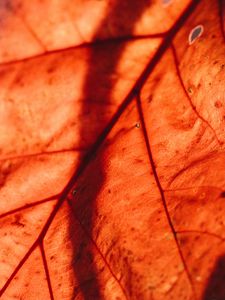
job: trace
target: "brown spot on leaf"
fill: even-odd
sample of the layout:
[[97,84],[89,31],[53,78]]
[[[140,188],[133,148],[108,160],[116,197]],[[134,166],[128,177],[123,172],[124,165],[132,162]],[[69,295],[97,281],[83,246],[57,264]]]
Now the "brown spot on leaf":
[[223,105],[221,101],[219,100],[217,100],[214,104],[215,107],[217,108],[221,108]]

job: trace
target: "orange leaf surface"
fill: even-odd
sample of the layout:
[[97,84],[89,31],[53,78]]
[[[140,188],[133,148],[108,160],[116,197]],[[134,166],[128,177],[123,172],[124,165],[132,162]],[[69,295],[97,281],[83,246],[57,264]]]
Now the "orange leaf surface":
[[225,195],[224,152],[225,146],[224,39],[224,1],[191,0],[179,1],[128,1],[66,0],[58,1],[0,0],[0,114],[1,118],[0,133],[0,299],[48,300],[126,300],[130,299],[171,300],[225,300],[224,280],[225,276]]

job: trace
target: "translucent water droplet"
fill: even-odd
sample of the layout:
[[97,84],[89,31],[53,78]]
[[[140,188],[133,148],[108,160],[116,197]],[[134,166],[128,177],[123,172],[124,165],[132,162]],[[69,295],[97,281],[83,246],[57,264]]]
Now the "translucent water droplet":
[[189,35],[188,39],[189,45],[193,44],[196,40],[198,38],[201,36],[204,30],[204,27],[202,25],[198,25],[194,28],[193,28],[189,34]]

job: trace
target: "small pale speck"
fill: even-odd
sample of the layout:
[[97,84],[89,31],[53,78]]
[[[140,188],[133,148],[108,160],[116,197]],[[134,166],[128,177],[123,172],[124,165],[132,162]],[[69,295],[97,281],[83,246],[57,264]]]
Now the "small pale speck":
[[206,194],[206,192],[205,194],[204,192],[200,194],[199,199],[201,200],[205,198]]
[[137,123],[136,123],[135,127],[137,128],[141,128],[139,127],[141,126],[139,122]]
[[202,25],[198,25],[194,28],[193,28],[189,34],[188,40],[189,44],[190,45],[194,43],[196,39],[200,37],[203,34],[204,28]]
[[162,5],[164,6],[168,6],[174,1],[170,0],[162,0]]
[[183,272],[184,270],[184,265],[183,264],[179,264],[178,267],[178,272]]
[[197,282],[201,282],[202,281],[202,277],[200,276],[196,276],[196,278],[195,278]]
[[174,237],[172,233],[166,233],[165,232],[164,237],[166,240],[170,240],[174,239]]
[[172,289],[173,287],[176,283],[178,279],[178,277],[176,276],[172,276],[169,280],[168,282],[164,283],[161,287],[161,292],[164,292],[165,293]]

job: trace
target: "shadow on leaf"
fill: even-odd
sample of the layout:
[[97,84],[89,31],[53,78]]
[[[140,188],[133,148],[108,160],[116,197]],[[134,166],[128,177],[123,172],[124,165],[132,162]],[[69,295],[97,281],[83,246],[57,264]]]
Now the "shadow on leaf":
[[217,261],[214,267],[214,269],[210,277],[209,278],[207,286],[206,286],[202,300],[224,300],[225,298],[225,256],[221,256]]
[[[96,207],[96,199],[104,183],[105,179],[104,163],[102,155],[93,174],[86,174],[85,181],[89,186],[82,186],[78,192],[77,200],[71,203],[73,213],[81,228],[81,233],[74,237],[73,244],[73,268],[78,284],[74,289],[73,300],[80,292],[85,300],[96,299],[102,299],[101,287],[98,278],[99,274],[103,271],[104,266],[100,268],[96,266],[96,251],[98,252],[93,236],[93,229],[96,217],[94,212]],[[101,43],[98,45],[92,45],[87,63],[87,71],[83,89],[83,99],[81,111],[80,128],[80,144],[89,139],[91,131],[96,127],[96,132],[100,129],[102,130],[108,122],[107,111],[107,106],[110,104],[112,92],[115,82],[112,78],[112,74],[116,71],[119,62],[125,47],[125,43],[109,41],[106,46],[102,49]],[[109,9],[106,16],[97,29],[93,39],[98,39],[101,35],[104,28],[109,28],[109,20],[120,19],[120,26],[123,26],[123,19],[129,20],[129,24],[124,24],[125,28],[121,28],[121,32],[125,32],[127,37],[132,34],[136,23],[143,13],[145,9],[149,6],[151,1],[147,0],[142,0],[138,1],[115,1]],[[82,197],[82,194],[85,189],[89,190],[88,197]],[[74,225],[71,220],[71,236],[74,236]],[[102,73],[101,65],[107,66],[106,73]]]

